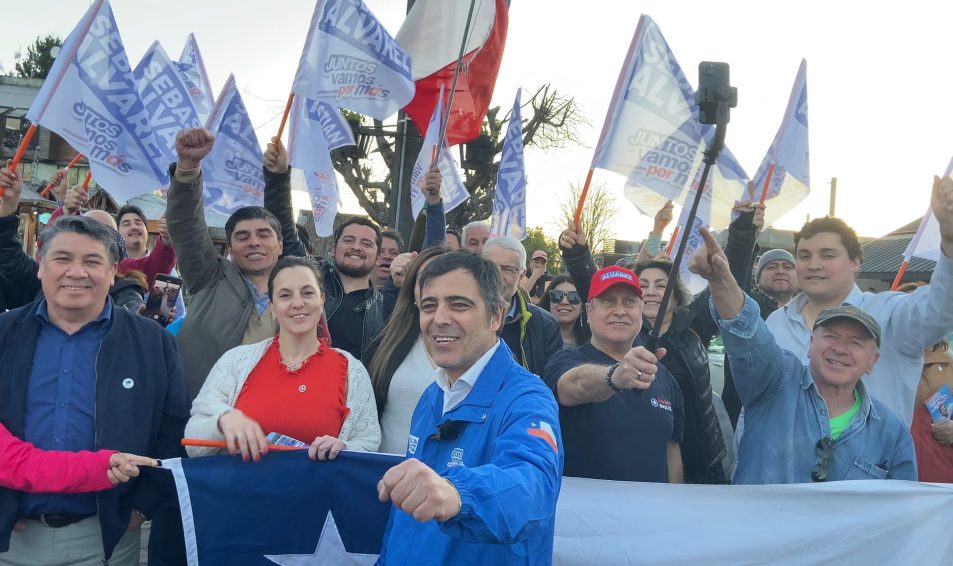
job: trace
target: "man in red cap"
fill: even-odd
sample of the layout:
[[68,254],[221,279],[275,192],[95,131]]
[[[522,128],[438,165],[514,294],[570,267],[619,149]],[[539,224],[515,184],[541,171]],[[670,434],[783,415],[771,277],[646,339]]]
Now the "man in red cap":
[[637,276],[630,270],[615,265],[598,271],[592,276],[586,308],[593,338],[582,346],[558,351],[545,366],[544,379],[553,391],[560,406],[560,422],[564,444],[565,462],[564,475],[612,480],[674,483],[682,481],[682,463],[679,445],[682,436],[683,410],[682,395],[672,375],[658,362],[665,354],[664,348],[652,353],[642,346],[632,346],[642,326],[642,293]]
[[521,283],[521,287],[529,294],[531,302],[536,305],[539,304],[547,290],[547,284],[554,278],[549,273],[547,269],[548,261],[548,254],[543,250],[535,250],[531,257],[531,266]]

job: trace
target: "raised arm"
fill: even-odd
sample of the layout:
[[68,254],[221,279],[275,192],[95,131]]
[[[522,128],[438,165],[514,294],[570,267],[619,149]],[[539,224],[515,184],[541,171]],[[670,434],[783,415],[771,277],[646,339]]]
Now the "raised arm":
[[22,178],[19,172],[5,168],[0,170],[0,189],[2,196],[0,203],[0,272],[4,276],[0,281],[3,285],[2,292],[6,304],[2,308],[13,309],[31,302],[40,291],[40,282],[37,276],[38,266],[35,260],[25,253],[18,235],[19,221],[19,202],[22,189]]
[[587,300],[591,278],[597,270],[587,243],[585,232],[581,228],[570,223],[569,227],[560,234],[559,244],[567,271],[572,278],[583,301]]
[[291,195],[289,158],[286,150],[280,140],[273,137],[264,154],[264,165],[263,170],[265,183],[264,196],[264,207],[278,218],[282,230],[283,256],[303,256],[307,255],[304,244],[299,238],[294,217]]
[[953,329],[953,179],[935,177],[931,200],[931,207],[940,229],[941,241],[941,252],[933,272],[928,289],[908,295],[898,295],[889,299],[899,301],[891,316],[891,324],[886,325],[884,341],[894,345],[902,352],[910,356],[919,356],[925,348],[933,345]]
[[691,258],[689,265],[691,270],[708,280],[711,299],[710,313],[721,329],[726,353],[731,364],[734,381],[742,402],[746,405],[758,397],[776,389],[783,375],[784,363],[801,364],[794,356],[780,348],[760,316],[760,309],[755,301],[744,294],[732,275],[724,252],[708,230],[702,227],[701,232],[706,244]]
[[178,162],[170,168],[171,183],[167,203],[166,219],[178,261],[179,269],[190,293],[194,294],[217,280],[221,272],[220,257],[210,236],[205,220],[205,210],[203,198],[203,183],[200,167],[201,161],[212,149],[215,137],[206,129],[187,129],[179,132],[176,139]]
[[446,223],[445,210],[440,192],[441,182],[440,172],[435,168],[426,175],[422,188],[427,200],[424,208],[425,214],[425,232],[421,251],[436,246],[446,244]]

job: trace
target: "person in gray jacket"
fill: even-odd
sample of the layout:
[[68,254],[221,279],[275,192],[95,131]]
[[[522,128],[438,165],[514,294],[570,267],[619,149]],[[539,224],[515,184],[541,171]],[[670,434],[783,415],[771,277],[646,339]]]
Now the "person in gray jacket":
[[[267,307],[270,301],[267,290],[268,275],[284,251],[283,228],[276,216],[263,207],[249,206],[238,209],[228,219],[225,227],[229,258],[220,255],[211,239],[204,219],[203,182],[200,164],[213,148],[214,136],[206,129],[187,129],[179,132],[176,141],[178,161],[170,167],[171,184],[168,195],[166,219],[172,237],[181,274],[190,296],[189,312],[176,338],[185,363],[191,399],[197,394],[214,364],[224,352],[238,345],[255,343],[274,336],[277,327]],[[290,175],[287,164],[287,153],[279,144],[270,146],[265,155],[265,193],[289,189]],[[292,248],[288,255],[303,255]],[[291,232],[298,241],[292,225]]]

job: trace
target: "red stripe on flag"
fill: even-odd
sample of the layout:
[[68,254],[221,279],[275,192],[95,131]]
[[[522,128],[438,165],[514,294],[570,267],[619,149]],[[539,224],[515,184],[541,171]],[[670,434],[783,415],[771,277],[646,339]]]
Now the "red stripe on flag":
[[528,428],[528,433],[533,436],[540,438],[547,442],[553,450],[555,452],[558,454],[558,447],[554,438],[550,434],[543,430],[535,428]]
[[[464,143],[478,137],[492,97],[504,49],[508,22],[507,6],[505,0],[496,0],[494,23],[485,44],[464,56],[464,65],[458,78],[447,125],[446,138],[449,145]],[[421,134],[425,136],[441,87],[449,91],[456,65],[455,60],[434,73],[416,81],[416,90],[414,98],[404,109],[414,122]]]

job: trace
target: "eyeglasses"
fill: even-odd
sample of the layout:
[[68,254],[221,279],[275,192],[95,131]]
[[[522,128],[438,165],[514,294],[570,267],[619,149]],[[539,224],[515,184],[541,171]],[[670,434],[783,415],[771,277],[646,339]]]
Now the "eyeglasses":
[[827,481],[832,453],[834,446],[834,440],[830,437],[825,437],[818,441],[815,448],[815,452],[818,460],[811,470],[811,477],[813,482],[823,482]]
[[581,297],[577,291],[569,291],[551,290],[549,293],[551,303],[556,304],[562,302],[563,298],[566,298],[569,304],[576,305],[581,303]]

